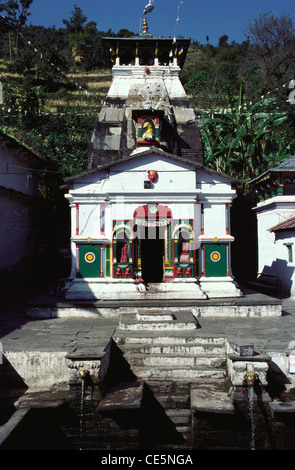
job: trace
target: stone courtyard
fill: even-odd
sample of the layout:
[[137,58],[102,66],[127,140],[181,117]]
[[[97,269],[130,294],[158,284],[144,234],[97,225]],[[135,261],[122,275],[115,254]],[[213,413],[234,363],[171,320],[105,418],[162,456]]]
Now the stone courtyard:
[[[26,316],[32,304],[20,298],[12,302],[2,302],[0,328],[4,359],[1,368],[1,442],[4,449],[9,443],[9,437],[38,410],[54,409],[58,415],[67,402],[79,419],[81,402],[81,383],[85,384],[84,419],[88,429],[82,445],[88,449],[188,449],[247,448],[249,444],[249,430],[243,423],[239,443],[235,434],[237,416],[248,416],[245,387],[239,378],[239,366],[253,360],[263,390],[268,385],[268,392],[256,393],[268,410],[276,437],[274,447],[294,446],[293,425],[294,407],[293,403],[294,375],[289,373],[289,355],[295,346],[295,302],[291,299],[272,299],[276,303],[282,303],[282,315],[278,317],[193,317],[188,306],[182,305],[187,313],[181,317],[181,321],[177,326],[177,315],[173,314],[173,327],[169,326],[171,309],[157,307],[147,316],[139,307],[135,318],[143,323],[134,323],[134,313],[118,313],[114,307],[112,315],[90,315],[82,317],[39,318]],[[152,441],[148,431],[151,425],[147,409],[154,413],[171,442]],[[77,445],[79,440],[79,423],[62,429],[67,436],[65,445]],[[235,345],[254,345],[255,357],[241,358],[235,354]],[[226,444],[225,434],[212,427],[212,418],[233,423],[226,431],[232,444]],[[260,436],[265,436],[265,428],[261,429],[264,414],[257,418],[256,428]],[[269,439],[256,440],[258,448],[272,448]],[[80,370],[88,370],[91,387],[81,380]],[[94,416],[99,417],[99,431],[91,434]],[[264,295],[249,291],[247,295],[258,297],[265,300]],[[281,444],[282,433],[285,434],[288,444]],[[267,376],[268,384],[265,379],[265,364],[268,364]],[[228,386],[229,378],[236,384]],[[148,427],[142,430],[140,422]],[[232,380],[232,369],[236,375]],[[289,407],[281,408],[285,402]],[[48,446],[57,445],[49,441]],[[233,355],[236,361],[229,361]]]

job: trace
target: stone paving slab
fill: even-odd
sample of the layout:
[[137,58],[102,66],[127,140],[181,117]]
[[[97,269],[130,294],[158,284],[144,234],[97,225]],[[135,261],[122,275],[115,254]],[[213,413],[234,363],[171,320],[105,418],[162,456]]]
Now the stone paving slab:
[[273,402],[269,404],[270,408],[273,413],[280,413],[278,414],[285,413],[295,413],[295,403],[293,402],[289,402],[273,401]]
[[[33,319],[25,315],[26,305],[21,299],[18,303],[14,301],[10,304],[0,305],[0,340],[2,344],[3,350],[21,350],[22,346],[31,350],[43,349],[50,345],[50,351],[54,348],[60,349],[68,348],[69,352],[73,350],[73,345],[82,344],[95,345],[94,339],[100,345],[106,344],[115,331],[119,324],[119,318],[102,316],[87,318],[61,318]],[[295,299],[286,299],[282,301],[283,313],[282,317],[252,318],[197,318],[199,328],[193,331],[199,336],[224,336],[229,342],[233,343],[242,341],[251,342],[260,353],[266,353],[270,351],[278,351],[287,352],[293,340],[295,350]],[[261,294],[255,295],[255,301],[260,300]],[[158,331],[153,334],[158,335]]]
[[107,393],[103,400],[99,403],[98,410],[100,412],[104,412],[116,410],[123,410],[138,409],[140,408],[143,396],[143,383],[138,382],[130,387],[114,391]]
[[234,414],[235,410],[233,400],[229,397],[227,392],[220,390],[218,390],[215,384],[205,384],[200,387],[191,389],[191,406],[192,410],[197,411],[216,413]]

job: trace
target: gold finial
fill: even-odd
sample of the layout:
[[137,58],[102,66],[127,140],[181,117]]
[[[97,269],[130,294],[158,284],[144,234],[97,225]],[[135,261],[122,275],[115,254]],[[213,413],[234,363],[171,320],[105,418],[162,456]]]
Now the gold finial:
[[148,25],[146,19],[144,19],[143,22],[143,33],[145,33],[145,35],[148,31]]
[[[149,0],[149,2],[146,6],[141,17],[140,22],[139,33],[141,32],[142,18],[147,14],[153,11],[154,7],[153,2],[154,4],[154,0]],[[143,33],[147,33],[148,31],[147,24],[145,20],[144,21]]]

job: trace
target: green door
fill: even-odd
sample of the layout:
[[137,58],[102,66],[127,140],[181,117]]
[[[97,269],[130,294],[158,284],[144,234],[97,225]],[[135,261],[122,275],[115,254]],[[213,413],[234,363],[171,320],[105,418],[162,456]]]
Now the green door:
[[222,277],[226,276],[227,272],[226,248],[226,244],[209,244],[205,246],[205,277]]
[[100,245],[85,245],[79,245],[79,272],[81,276],[87,278],[91,278],[100,277]]

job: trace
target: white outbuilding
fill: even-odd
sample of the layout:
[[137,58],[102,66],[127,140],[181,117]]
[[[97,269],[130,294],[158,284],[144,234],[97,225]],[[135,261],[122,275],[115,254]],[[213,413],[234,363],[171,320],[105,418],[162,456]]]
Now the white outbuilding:
[[254,209],[257,217],[258,249],[258,281],[257,286],[264,288],[269,288],[274,290],[281,295],[295,297],[295,254],[294,250],[295,246],[295,156],[294,156],[249,182],[256,192],[259,198],[259,202]]

